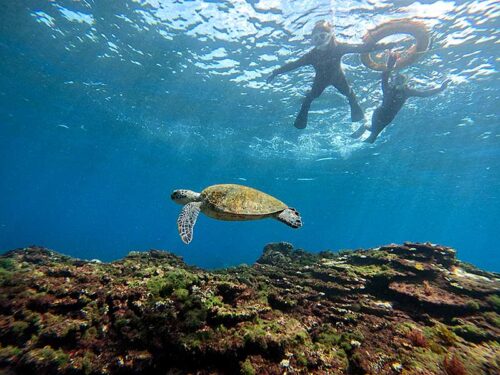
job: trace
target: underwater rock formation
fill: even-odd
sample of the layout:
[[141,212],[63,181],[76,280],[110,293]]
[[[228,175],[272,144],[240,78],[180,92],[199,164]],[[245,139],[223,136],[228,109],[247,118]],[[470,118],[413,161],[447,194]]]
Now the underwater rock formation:
[[0,257],[0,372],[8,374],[108,374],[149,373],[168,374],[460,374],[498,374],[500,367],[500,275],[483,271],[457,260],[453,249],[426,243],[408,243],[372,249],[335,253],[328,251],[312,254],[286,243],[268,244],[256,264],[208,272],[185,264],[180,257],[162,251],[132,252],[123,260],[107,263],[78,260],[43,248],[35,247],[14,250]]

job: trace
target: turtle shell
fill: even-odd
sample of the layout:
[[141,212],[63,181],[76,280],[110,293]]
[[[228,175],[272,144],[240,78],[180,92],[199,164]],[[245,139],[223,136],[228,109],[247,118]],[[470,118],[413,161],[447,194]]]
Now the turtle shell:
[[252,188],[235,184],[220,184],[208,187],[201,192],[202,198],[209,207],[218,212],[239,215],[267,215],[282,211],[288,207],[287,205],[272,196]]

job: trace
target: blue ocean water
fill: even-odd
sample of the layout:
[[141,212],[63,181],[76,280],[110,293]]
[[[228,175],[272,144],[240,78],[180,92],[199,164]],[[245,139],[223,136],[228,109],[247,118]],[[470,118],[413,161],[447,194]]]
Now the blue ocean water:
[[[211,268],[254,262],[267,242],[286,241],[311,251],[349,249],[410,241],[428,241],[456,247],[459,258],[489,270],[500,271],[500,109],[498,71],[500,11],[497,1],[391,1],[379,0],[318,1],[242,0],[218,1],[125,0],[121,1],[2,1],[0,23],[0,251],[36,244],[81,258],[111,260],[124,256],[129,250],[165,249],[183,256],[188,263]],[[280,76],[269,86],[264,79],[273,69],[305,53],[310,47],[309,34],[315,22],[323,18],[333,22],[338,40],[359,43],[365,31],[385,21],[409,16],[423,21],[433,30],[432,50],[406,71],[415,86],[438,84],[450,77],[450,87],[443,93],[428,99],[412,98],[372,146],[348,137],[357,125],[351,123],[346,99],[330,88],[312,106],[307,129],[300,131],[293,127],[294,118],[314,76],[311,67]],[[181,187],[198,191],[215,183],[241,183],[270,193],[302,212],[304,227],[296,231],[274,220],[247,222],[221,222],[200,215],[191,245],[181,243],[175,223],[181,207],[170,201],[170,191]],[[345,72],[368,117],[381,100],[380,73],[364,68],[356,54],[343,57]]]

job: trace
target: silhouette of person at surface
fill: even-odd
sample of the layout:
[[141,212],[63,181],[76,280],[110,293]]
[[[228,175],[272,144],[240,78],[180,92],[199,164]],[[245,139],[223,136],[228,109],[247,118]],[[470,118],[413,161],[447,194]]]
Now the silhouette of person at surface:
[[277,75],[291,71],[303,66],[312,65],[315,70],[315,76],[312,88],[307,94],[303,101],[301,108],[295,120],[294,126],[299,129],[304,129],[307,125],[308,113],[312,102],[321,95],[324,90],[329,86],[333,86],[348,99],[351,111],[351,120],[355,122],[363,120],[364,113],[346,79],[341,66],[341,59],[344,55],[352,53],[364,53],[393,47],[395,43],[369,45],[363,44],[350,44],[338,42],[335,38],[331,24],[326,21],[318,21],[315,25],[311,34],[311,38],[314,48],[298,59],[286,64],[279,68],[273,71],[266,81],[269,84]]
[[428,97],[441,92],[447,87],[449,80],[445,80],[440,87],[434,89],[418,90],[410,88],[407,83],[407,76],[400,74],[396,74],[389,84],[389,79],[392,71],[396,63],[398,55],[394,52],[390,52],[387,64],[388,69],[382,73],[382,82],[383,102],[374,112],[372,116],[372,123],[369,129],[370,135],[364,142],[373,143],[386,126],[389,125],[403,106],[407,99],[411,97]]

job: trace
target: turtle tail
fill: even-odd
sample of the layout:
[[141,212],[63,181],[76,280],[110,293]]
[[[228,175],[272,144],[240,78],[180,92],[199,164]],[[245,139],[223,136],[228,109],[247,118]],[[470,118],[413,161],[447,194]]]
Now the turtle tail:
[[299,213],[296,209],[292,208],[288,208],[284,210],[277,216],[278,220],[291,227],[297,229],[295,228],[300,228],[302,225],[302,221]]

